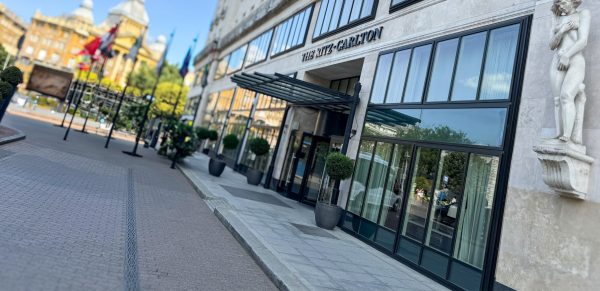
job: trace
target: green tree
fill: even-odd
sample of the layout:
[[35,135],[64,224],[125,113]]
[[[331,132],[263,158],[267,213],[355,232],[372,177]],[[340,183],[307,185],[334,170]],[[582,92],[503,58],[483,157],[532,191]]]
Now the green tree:
[[9,55],[2,44],[0,44],[0,61],[1,65],[3,65],[8,55]]

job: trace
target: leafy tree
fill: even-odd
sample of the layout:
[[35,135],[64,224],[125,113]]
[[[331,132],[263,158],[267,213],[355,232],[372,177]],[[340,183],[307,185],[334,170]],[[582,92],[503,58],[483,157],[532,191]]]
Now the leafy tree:
[[0,44],[0,63],[3,65],[8,55],[9,55],[8,52],[7,52],[2,44]]

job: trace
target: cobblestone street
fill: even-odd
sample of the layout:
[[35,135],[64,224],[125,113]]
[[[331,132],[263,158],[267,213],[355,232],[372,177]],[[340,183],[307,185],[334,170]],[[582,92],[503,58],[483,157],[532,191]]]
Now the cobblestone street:
[[25,141],[0,146],[0,271],[0,290],[191,290],[274,290],[274,286],[259,267],[211,212],[180,172],[169,168],[169,161],[140,146],[141,159],[128,156],[120,152],[133,148],[131,143],[115,140],[108,150],[104,149],[104,137],[73,132],[67,142],[62,141],[63,129],[48,124],[8,115],[3,123],[22,131],[28,136]]

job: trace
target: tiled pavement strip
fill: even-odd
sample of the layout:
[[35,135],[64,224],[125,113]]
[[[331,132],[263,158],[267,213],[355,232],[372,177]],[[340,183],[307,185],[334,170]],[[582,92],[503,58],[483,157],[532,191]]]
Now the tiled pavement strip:
[[[260,187],[248,185],[244,177],[228,168],[219,179],[208,175],[208,157],[198,154],[185,160],[179,168],[193,184],[208,205],[241,243],[254,257],[280,289],[299,290],[336,290],[446,290],[446,288],[395,260],[381,253],[337,228],[333,231],[326,231],[315,227],[313,209],[283,197],[276,193]],[[246,190],[247,194],[234,193]]]

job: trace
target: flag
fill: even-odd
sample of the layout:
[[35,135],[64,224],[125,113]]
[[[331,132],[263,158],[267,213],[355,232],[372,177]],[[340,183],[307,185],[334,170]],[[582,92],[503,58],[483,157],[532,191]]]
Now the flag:
[[131,59],[129,60],[135,61],[143,44],[143,42],[145,34],[145,30],[144,30],[141,35],[137,38],[134,44],[127,55],[124,57],[127,59]]
[[185,78],[185,77],[189,71],[189,67],[191,60],[193,52],[195,49],[196,44],[198,36],[197,38],[194,38],[192,46],[189,48],[187,52],[181,67],[179,71],[180,76],[183,78]]
[[109,32],[102,37],[101,42],[98,49],[99,49],[101,54],[106,57],[110,57],[112,51],[112,47],[117,37],[117,34],[119,29],[120,23],[117,23],[116,25],[109,30]]
[[163,67],[166,61],[166,57],[168,53],[169,48],[175,32],[174,30],[170,35],[164,51],[157,65],[157,76],[161,77],[160,76],[162,72]]

